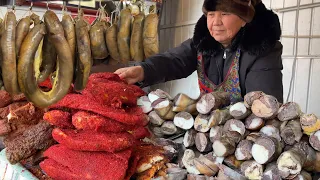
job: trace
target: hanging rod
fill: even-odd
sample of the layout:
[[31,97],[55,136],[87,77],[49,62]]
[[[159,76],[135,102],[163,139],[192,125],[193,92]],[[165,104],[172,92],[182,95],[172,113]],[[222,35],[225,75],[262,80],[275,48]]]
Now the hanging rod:
[[283,35],[280,37],[285,38],[312,38],[310,39],[316,38],[320,38],[320,35],[300,35],[296,37],[295,35]]
[[[92,15],[96,15],[97,11],[97,10],[90,8],[82,8],[82,9],[87,16],[87,14]],[[60,4],[51,3],[49,7],[51,8],[49,9],[61,10],[63,6],[64,5]],[[47,8],[46,7],[46,3],[44,2],[33,2],[33,7]],[[70,12],[75,13],[77,13],[78,9],[77,7],[73,6],[67,6],[67,8]],[[23,5],[28,6],[32,5],[30,1],[27,1],[23,3]]]
[[[273,9],[273,10],[280,13],[286,12],[293,11],[297,10],[299,8],[296,6],[291,7],[279,8]],[[312,3],[300,5],[299,10],[311,8],[320,7],[320,2],[314,2],[316,3]]]
[[320,59],[320,55],[301,55],[296,57],[293,55],[282,55],[282,58],[287,59],[293,58],[300,59]]

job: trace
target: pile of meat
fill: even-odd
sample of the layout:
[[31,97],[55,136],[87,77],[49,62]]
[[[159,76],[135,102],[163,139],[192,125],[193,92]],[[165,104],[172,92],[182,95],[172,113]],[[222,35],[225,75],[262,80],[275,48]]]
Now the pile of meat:
[[11,164],[15,164],[19,162],[26,166],[28,170],[35,174],[39,174],[39,167],[37,170],[37,166],[40,160],[42,152],[55,143],[51,135],[52,129],[50,124],[42,120],[44,110],[37,108],[27,101],[24,95],[19,95],[11,97],[8,92],[4,91],[0,91],[0,119],[0,135],[6,149],[6,154],[7,158]]
[[[152,160],[152,157],[158,156],[159,161],[164,160],[163,151],[159,146],[141,144],[140,139],[150,136],[149,130],[144,127],[149,123],[147,117],[139,106],[137,106],[137,98],[145,94],[140,88],[128,84],[116,75],[111,73],[97,73],[90,76],[86,88],[80,93],[70,93],[57,103],[49,107],[49,111],[44,114],[43,119],[55,126],[52,132],[53,139],[60,144],[52,146],[44,152],[45,160],[40,163],[40,166],[47,175],[54,179],[110,179],[114,180],[121,179],[130,179],[131,176],[136,173],[137,166],[145,161]],[[149,165],[145,170],[151,169]]]

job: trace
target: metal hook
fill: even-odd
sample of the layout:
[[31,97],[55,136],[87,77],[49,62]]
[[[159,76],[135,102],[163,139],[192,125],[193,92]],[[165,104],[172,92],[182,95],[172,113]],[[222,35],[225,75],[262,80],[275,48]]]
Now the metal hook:
[[12,9],[14,12],[15,8],[15,0],[13,0],[12,3]]
[[119,1],[117,5],[116,3],[116,7],[115,11],[120,11],[120,9],[121,1]]
[[115,11],[113,11],[112,13],[111,11],[111,15],[110,22],[112,26],[113,24],[113,18]]
[[47,8],[48,11],[49,9],[49,1],[47,0],[46,6]]
[[66,1],[63,1],[62,10],[63,14],[64,13],[68,10],[67,9]]
[[104,13],[105,12],[107,17],[109,17],[109,15],[107,11],[105,10],[106,4],[103,6]]
[[96,16],[96,18],[95,22],[97,19],[100,20],[101,12],[100,14],[101,8],[99,8],[96,13],[95,18]]
[[66,7],[66,1],[63,1],[62,9],[63,11]]
[[33,5],[33,1],[31,1],[30,5],[29,10],[32,11]]
[[150,9],[151,5],[149,8],[150,14],[156,13],[156,7],[153,8],[151,12]]
[[80,10],[80,1],[82,0],[79,0],[78,5],[78,13]]
[[139,1],[140,5],[139,8],[141,12],[145,12],[146,10],[146,5],[144,1]]

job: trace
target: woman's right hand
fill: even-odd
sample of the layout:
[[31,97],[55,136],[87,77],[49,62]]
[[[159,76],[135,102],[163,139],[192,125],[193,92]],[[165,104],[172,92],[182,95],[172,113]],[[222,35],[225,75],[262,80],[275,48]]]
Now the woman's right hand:
[[121,79],[125,79],[126,80],[128,84],[134,84],[136,83],[144,80],[144,71],[142,67],[140,66],[133,66],[131,67],[121,68],[115,71],[115,74],[118,74]]

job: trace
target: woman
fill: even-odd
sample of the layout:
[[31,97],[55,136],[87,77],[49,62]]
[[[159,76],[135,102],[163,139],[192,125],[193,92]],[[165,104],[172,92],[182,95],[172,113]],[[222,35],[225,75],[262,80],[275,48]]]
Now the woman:
[[276,97],[281,102],[283,102],[283,94],[282,75],[281,71],[283,68],[281,57],[283,47],[279,41],[281,35],[281,31],[278,16],[271,11],[266,9],[265,5],[259,0],[205,0],[202,8],[204,14],[198,21],[196,25],[193,38],[184,42],[178,47],[171,49],[164,53],[151,57],[144,62],[137,66],[119,69],[115,72],[122,78],[126,79],[130,85],[141,81],[142,87],[176,79],[184,78],[188,76],[196,70],[198,74],[199,86],[202,93],[217,91],[222,91],[231,92],[231,99],[234,101],[240,101],[247,92],[259,90]]

